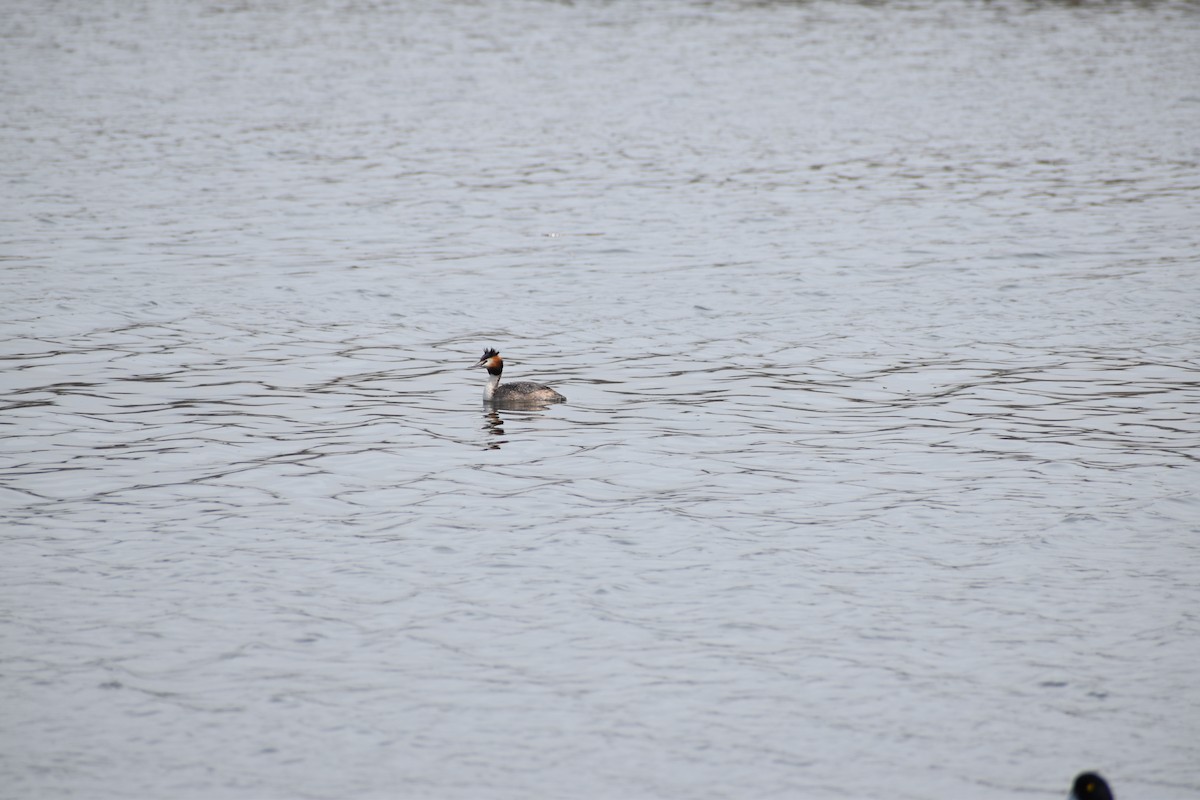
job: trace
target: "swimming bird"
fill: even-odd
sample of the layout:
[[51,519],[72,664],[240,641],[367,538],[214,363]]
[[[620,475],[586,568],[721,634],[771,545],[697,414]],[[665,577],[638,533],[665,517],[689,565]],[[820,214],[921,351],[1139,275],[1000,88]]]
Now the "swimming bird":
[[1114,800],[1113,795],[1105,779],[1097,773],[1088,771],[1080,774],[1075,780],[1068,800]]
[[484,389],[483,399],[485,403],[495,405],[522,406],[535,406],[544,404],[565,402],[565,397],[547,386],[531,382],[518,382],[499,384],[503,370],[503,361],[498,351],[493,348],[487,348],[480,359],[472,368],[485,367],[489,375],[489,379]]

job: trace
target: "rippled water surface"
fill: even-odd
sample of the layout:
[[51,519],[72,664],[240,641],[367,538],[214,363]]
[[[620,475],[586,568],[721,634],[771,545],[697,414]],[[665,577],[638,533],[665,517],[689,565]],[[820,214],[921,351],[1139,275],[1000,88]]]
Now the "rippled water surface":
[[[1077,770],[1100,768],[1123,799],[1200,797],[1200,80],[1200,10],[1194,3],[521,2],[10,2],[0,18],[2,223],[0,274],[0,796],[16,798],[1061,798]],[[487,345],[506,355],[506,378],[547,382],[569,398],[546,410],[489,410],[480,403],[484,374],[467,370]]]

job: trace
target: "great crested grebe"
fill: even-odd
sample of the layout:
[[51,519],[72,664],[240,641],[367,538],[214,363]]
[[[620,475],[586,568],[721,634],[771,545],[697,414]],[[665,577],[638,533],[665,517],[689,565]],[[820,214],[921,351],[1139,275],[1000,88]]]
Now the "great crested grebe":
[[1113,795],[1105,779],[1095,772],[1084,772],[1077,776],[1068,800],[1113,800]]
[[532,405],[565,402],[566,398],[549,387],[531,382],[519,382],[500,384],[501,375],[503,370],[503,361],[496,349],[486,348],[480,360],[471,368],[486,367],[490,377],[484,389],[484,403],[513,405],[520,404]]

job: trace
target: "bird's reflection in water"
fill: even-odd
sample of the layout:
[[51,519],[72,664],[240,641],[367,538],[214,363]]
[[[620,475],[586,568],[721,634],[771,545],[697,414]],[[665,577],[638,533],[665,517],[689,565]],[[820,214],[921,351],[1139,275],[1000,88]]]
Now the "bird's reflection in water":
[[[484,421],[483,429],[494,437],[505,437],[505,420],[501,415],[500,411],[538,412],[547,410],[551,404],[543,402],[526,402],[521,403],[485,404],[483,417]],[[508,438],[498,438],[489,440],[485,444],[485,449],[499,449],[508,442]]]
[[[501,437],[505,436],[504,421],[497,409],[490,408],[484,411],[484,429],[493,436]],[[507,439],[498,439],[485,442],[486,449],[499,449],[503,444],[507,443]]]

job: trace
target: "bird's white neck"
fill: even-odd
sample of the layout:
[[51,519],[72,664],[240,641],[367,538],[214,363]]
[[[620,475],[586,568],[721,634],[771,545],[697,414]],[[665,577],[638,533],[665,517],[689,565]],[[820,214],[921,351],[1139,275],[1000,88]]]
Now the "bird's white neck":
[[495,394],[501,378],[500,373],[489,374],[489,379],[484,389],[484,401],[488,401],[492,400]]

